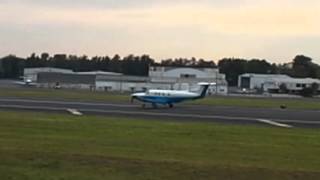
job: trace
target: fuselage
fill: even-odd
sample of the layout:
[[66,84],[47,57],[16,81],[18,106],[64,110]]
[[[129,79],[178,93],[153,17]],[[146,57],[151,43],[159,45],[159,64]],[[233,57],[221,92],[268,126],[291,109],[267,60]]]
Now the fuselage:
[[140,93],[136,93],[132,94],[132,97],[143,102],[149,103],[164,104],[173,104],[178,103],[183,101],[197,99],[199,96],[199,94],[191,92],[185,91],[164,90],[148,90],[148,91]]
[[150,103],[154,106],[156,106],[156,104],[161,104],[165,105],[166,104],[170,106],[168,107],[173,107],[173,104],[179,103],[184,101],[191,100],[199,99],[205,97],[207,91],[209,86],[214,84],[216,83],[199,83],[200,87],[200,89],[198,93],[191,92],[187,91],[167,90],[149,90],[145,92],[131,94],[132,100],[136,99],[145,103]]

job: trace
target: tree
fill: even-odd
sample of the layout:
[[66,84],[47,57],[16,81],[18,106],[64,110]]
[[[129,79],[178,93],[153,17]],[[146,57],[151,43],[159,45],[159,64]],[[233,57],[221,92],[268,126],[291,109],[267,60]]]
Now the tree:
[[276,66],[274,63],[273,65],[269,63],[265,60],[254,59],[250,60],[240,59],[228,58],[224,58],[226,59],[223,59],[218,62],[218,66],[220,70],[220,72],[226,74],[227,82],[228,80],[229,85],[234,86],[236,86],[238,82],[238,76],[245,73],[246,73],[269,74],[274,73],[278,70],[276,70]]
[[318,76],[319,66],[313,63],[311,58],[303,55],[298,55],[293,59],[292,70],[292,76],[300,78],[307,78],[305,77],[317,78]]
[[208,60],[201,59],[197,60],[196,58],[192,57],[191,59],[183,58],[169,59],[162,60],[160,64],[157,65],[165,66],[169,66],[184,67],[191,67],[208,68],[213,68],[217,67],[214,61],[212,60],[206,61]]
[[45,61],[49,60],[49,56],[50,57],[49,53],[42,53],[41,56],[41,60]]
[[47,62],[43,61],[41,61],[41,59],[34,53],[33,53],[28,57],[26,59],[26,65],[25,63],[26,67],[32,68],[30,67],[44,67],[48,65]]
[[[1,59],[0,60],[0,78],[15,78],[21,76],[24,67],[54,67],[71,69],[75,71],[95,71],[99,70],[117,72],[130,75],[147,76],[149,71],[149,66],[153,65],[185,67],[186,66],[191,67],[214,68],[218,66],[211,60],[199,59],[193,57],[189,59],[187,58],[166,59],[161,61],[160,63],[155,61],[147,55],[137,56],[133,55],[129,55],[123,58],[116,54],[111,58],[108,56],[100,57],[102,56],[97,56],[90,58],[86,56],[81,56],[61,54],[57,54],[50,57],[49,53],[44,52],[40,56],[35,53],[33,53],[25,59],[10,55]],[[292,63],[280,64],[271,64],[265,60],[254,59],[250,60],[235,58],[227,58],[221,59],[218,63],[218,65],[220,72],[225,74],[229,85],[233,86],[237,85],[239,74],[252,73],[267,74],[271,73],[292,75],[290,76],[305,78],[305,77],[320,78],[320,68],[318,64],[313,63],[311,58],[303,55],[298,55],[293,59]]]
[[50,59],[52,67],[61,68],[68,68],[67,57],[67,55],[65,54],[55,54],[53,58],[51,59]]
[[110,64],[110,71],[122,73],[120,72],[124,72],[122,71],[121,62],[121,57],[117,54],[111,59]]
[[23,58],[19,58],[14,55],[10,55],[1,59],[1,66],[2,72],[1,70],[0,77],[3,78],[18,78],[23,75],[23,70],[25,65],[25,61]]
[[226,74],[226,80],[227,80],[229,85],[232,86],[236,86],[238,82],[238,76],[247,72],[246,69],[246,65],[247,61],[243,59],[235,59],[231,58],[227,59],[228,58],[224,59],[223,59],[218,62],[218,65],[220,72]]
[[149,72],[149,67],[154,64],[155,64],[155,63],[154,59],[150,58],[150,56],[148,55],[142,55],[140,59],[141,63],[141,75],[148,76]]
[[268,74],[272,73],[273,70],[272,65],[265,60],[253,59],[249,61],[247,61],[246,68],[246,72],[249,73],[266,74]]

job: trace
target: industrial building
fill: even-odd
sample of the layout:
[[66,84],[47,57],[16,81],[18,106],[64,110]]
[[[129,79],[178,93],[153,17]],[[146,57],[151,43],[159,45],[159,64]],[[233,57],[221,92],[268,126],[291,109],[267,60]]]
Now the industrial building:
[[95,76],[93,75],[86,75],[71,73],[67,73],[47,72],[41,72],[37,74],[37,86],[43,88],[58,88],[79,89],[87,89],[94,90],[95,88]]
[[239,76],[238,81],[238,87],[242,89],[251,90],[261,90],[264,92],[276,93],[281,91],[281,86],[283,86],[291,93],[296,93],[302,90],[303,88],[310,87],[315,83],[320,85],[320,80],[318,79],[306,78],[293,78],[287,75],[277,74],[243,74]]
[[73,73],[73,71],[68,69],[55,68],[49,67],[42,67],[38,68],[24,68],[24,80],[26,83],[28,79],[28,81],[37,82],[38,80],[38,73],[46,72],[59,73]]
[[215,82],[218,84],[210,88],[208,92],[210,94],[227,94],[228,90],[227,83],[225,79],[225,75],[219,73],[218,69],[210,68],[197,68],[175,67],[162,67],[158,66],[149,68],[149,76],[147,77],[124,75],[120,73],[96,71],[92,72],[74,72],[70,70],[54,68],[26,68],[25,71],[24,77],[28,79],[32,79],[33,82],[37,82],[37,87],[55,88],[53,87],[79,89],[87,89],[99,91],[127,91],[131,92],[136,91],[143,91],[147,89],[167,89],[184,90],[197,91],[199,87],[196,83],[203,82]]
[[209,94],[228,94],[228,85],[225,76],[225,74],[221,74],[217,68],[202,68],[180,67],[172,67],[154,66],[149,68],[149,75],[150,81],[154,88],[159,89],[173,89],[180,90],[197,91],[199,87],[198,84],[200,82],[215,82],[218,84],[215,86],[211,86],[208,91]]

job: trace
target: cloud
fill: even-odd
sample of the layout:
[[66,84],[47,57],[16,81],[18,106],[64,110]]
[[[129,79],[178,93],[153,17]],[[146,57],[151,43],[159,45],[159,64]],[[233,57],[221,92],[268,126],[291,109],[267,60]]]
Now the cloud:
[[[89,0],[91,1],[85,0],[77,0],[76,2],[71,0],[0,0],[0,3],[7,3],[7,4],[11,3],[28,5],[32,5],[61,7],[78,8],[78,7],[95,8],[110,9],[117,8],[115,9],[124,8],[139,8],[155,6],[167,6],[174,5],[189,4],[193,4],[195,0]],[[218,0],[214,1],[210,0],[197,0],[197,4],[206,4],[218,6],[231,5],[237,5],[240,3],[244,3],[249,0]]]
[[81,0],[77,1],[57,0],[12,0],[0,1],[0,26],[8,29],[0,33],[0,39],[8,45],[10,52],[16,50],[20,40],[24,46],[17,48],[29,53],[37,49],[84,54],[103,54],[108,52],[125,54],[132,53],[148,53],[157,57],[195,56],[204,58],[229,56],[256,57],[277,59],[276,57],[283,59],[293,56],[297,53],[307,52],[316,57],[320,57],[314,50],[319,47],[320,27],[318,20],[320,16],[320,1],[312,0],[307,1],[295,0],[284,0],[280,1],[268,0],[255,1],[251,0],[236,0],[214,1],[205,0],[195,1],[188,0],[174,1],[164,0],[160,1],[152,0],[96,0],[88,1]]
[[[236,34],[273,35],[283,35],[288,36],[309,34],[307,35],[319,35],[320,31],[320,24],[317,23],[320,16],[320,12],[316,6],[312,7],[295,7],[271,6],[251,6],[227,8],[208,7],[200,4],[194,4],[178,5],[167,7],[152,7],[145,9],[132,9],[128,8],[116,9],[102,9],[78,8],[72,8],[66,7],[62,8],[34,5],[26,6],[18,4],[11,4],[13,5],[0,6],[0,22],[8,24],[72,24],[82,26],[88,26],[96,28],[102,28],[106,26],[151,27],[163,28],[178,27],[195,27],[209,30],[214,32]],[[97,3],[102,1],[95,0]]]
[[283,0],[279,1],[275,0],[196,0],[198,1],[190,0],[79,0],[75,1],[71,0],[0,0],[0,4],[13,4],[34,5],[56,7],[61,7],[76,8],[80,7],[91,8],[103,8],[107,9],[118,8],[139,8],[157,6],[157,7],[162,6],[182,5],[189,4],[200,4],[206,6],[221,7],[225,7],[227,8],[232,7],[255,6],[268,6],[270,5],[274,7],[277,6],[281,7],[284,6],[310,6],[319,5],[319,0],[307,0],[309,1],[301,0]]

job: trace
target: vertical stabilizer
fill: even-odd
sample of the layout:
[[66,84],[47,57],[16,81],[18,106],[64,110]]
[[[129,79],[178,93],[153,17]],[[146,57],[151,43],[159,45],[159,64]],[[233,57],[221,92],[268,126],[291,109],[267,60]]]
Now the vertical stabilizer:
[[196,99],[204,98],[205,97],[209,87],[211,84],[213,85],[214,83],[199,83],[200,87],[200,90],[199,95]]

